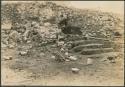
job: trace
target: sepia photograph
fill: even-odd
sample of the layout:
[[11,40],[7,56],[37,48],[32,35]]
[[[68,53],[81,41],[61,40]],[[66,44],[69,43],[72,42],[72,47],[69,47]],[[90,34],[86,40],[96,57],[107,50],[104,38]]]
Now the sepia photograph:
[[1,1],[1,85],[4,86],[124,86],[124,1],[51,1],[53,0],[47,1],[20,1]]

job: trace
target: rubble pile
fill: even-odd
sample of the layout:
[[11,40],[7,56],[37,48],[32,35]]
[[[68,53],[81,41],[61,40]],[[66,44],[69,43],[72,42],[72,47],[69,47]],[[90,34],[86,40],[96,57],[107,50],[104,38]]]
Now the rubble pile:
[[[9,29],[2,27],[2,44],[10,45],[9,46],[10,48],[14,48],[13,47],[23,43],[26,44],[31,44],[34,46],[38,46],[42,47],[43,46],[50,45],[58,49],[56,53],[51,52],[53,54],[52,58],[55,59],[63,61],[71,60],[76,61],[77,59],[74,55],[70,55],[69,49],[73,49],[78,52],[81,51],[80,53],[83,54],[89,54],[99,52],[100,54],[100,49],[97,49],[93,51],[91,50],[86,52],[86,50],[81,50],[84,48],[94,48],[92,43],[91,47],[87,45],[83,45],[83,43],[91,38],[99,38],[104,39],[113,40],[115,34],[116,35],[120,35],[115,32],[114,33],[115,28],[121,26],[118,24],[122,21],[118,18],[114,16],[116,15],[104,12],[89,10],[87,9],[83,10],[79,9],[71,8],[64,6],[56,5],[55,3],[49,2],[40,3],[28,2],[30,3],[26,3],[20,4],[21,3],[6,4],[2,4],[1,12],[2,18],[2,25],[6,25],[6,21],[11,24],[11,25]],[[27,52],[20,52],[21,57],[22,56],[27,54]],[[84,41],[76,44],[73,42],[77,41],[80,41],[81,40],[86,40]],[[103,48],[102,45],[96,44],[97,48],[101,47]],[[105,52],[106,51],[102,50],[101,52]],[[112,48],[111,50],[108,51],[112,51]]]
[[[48,26],[52,27],[51,24],[55,24],[57,26],[62,21],[66,22],[68,27],[70,27],[69,26],[73,28],[72,26],[81,28],[82,33],[86,36],[87,35],[91,37],[102,37],[111,39],[115,32],[114,33],[115,28],[121,26],[118,24],[122,21],[117,17],[116,18],[115,14],[108,13],[104,12],[89,10],[87,9],[83,10],[79,9],[71,8],[64,6],[56,5],[55,3],[49,2],[40,3],[36,2],[37,3],[30,2],[32,3],[27,3],[19,4],[21,3],[13,4],[8,4],[2,5],[2,22],[3,24],[5,20],[9,20],[13,22],[13,25],[15,25],[15,21],[16,22],[20,24],[25,24],[25,22],[29,22],[30,25],[34,21],[38,23],[36,23],[36,27],[38,27],[40,25]],[[8,15],[12,14],[11,15],[11,16]],[[12,10],[15,9],[14,11]],[[63,25],[65,24],[60,24]],[[16,18],[15,16],[16,14]],[[35,25],[34,23],[33,25]]]

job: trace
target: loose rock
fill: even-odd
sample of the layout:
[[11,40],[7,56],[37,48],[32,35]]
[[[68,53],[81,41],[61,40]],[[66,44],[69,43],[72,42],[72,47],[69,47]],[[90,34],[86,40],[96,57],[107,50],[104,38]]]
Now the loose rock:
[[65,52],[65,55],[68,56],[70,54],[67,52]]
[[58,46],[60,46],[64,45],[64,41],[60,41],[56,44],[58,44]]
[[64,51],[64,48],[59,49],[62,51]]
[[89,58],[87,60],[87,65],[89,65],[93,64],[93,59]]
[[14,48],[14,45],[10,45],[8,46],[10,49]]
[[72,72],[74,73],[78,73],[80,69],[76,68],[71,68]]
[[41,57],[42,56],[46,55],[44,53],[40,53]]
[[29,48],[32,48],[34,46],[30,45]]
[[57,57],[53,56],[50,58],[54,59]]
[[111,56],[107,58],[110,62],[111,63],[115,63],[115,57]]
[[2,48],[6,48],[8,46],[4,44],[1,44],[1,45]]
[[44,23],[44,26],[48,26],[52,25],[48,22]]
[[6,56],[5,55],[4,60],[12,60],[12,56]]
[[68,62],[71,60],[67,59],[64,61]]
[[110,63],[116,63],[116,61],[115,60],[111,60]]
[[28,40],[27,43],[31,43],[32,42]]
[[22,57],[23,56],[27,55],[28,52],[26,51],[22,51],[19,53]]
[[73,56],[70,56],[69,59],[74,61],[78,59],[77,58]]

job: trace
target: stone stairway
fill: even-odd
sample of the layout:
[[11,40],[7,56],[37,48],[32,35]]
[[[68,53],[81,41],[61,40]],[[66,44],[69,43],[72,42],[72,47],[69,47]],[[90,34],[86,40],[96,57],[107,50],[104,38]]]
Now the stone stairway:
[[72,45],[72,49],[70,49],[70,52],[81,53],[79,54],[86,55],[101,54],[102,53],[114,52],[114,50],[112,46],[113,42],[109,41],[110,40],[98,39],[91,39],[87,40],[80,40],[74,41]]
[[80,53],[84,55],[99,54],[101,53],[112,52],[113,50],[113,48],[101,48],[103,49],[97,48],[99,49],[83,49]]

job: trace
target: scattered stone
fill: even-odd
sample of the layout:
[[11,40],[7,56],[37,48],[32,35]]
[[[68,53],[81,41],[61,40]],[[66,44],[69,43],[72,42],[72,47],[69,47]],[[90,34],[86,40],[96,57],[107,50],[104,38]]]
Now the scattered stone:
[[104,59],[102,60],[100,61],[102,62],[106,61],[108,60]]
[[109,56],[111,57],[107,57],[107,58],[110,62],[111,63],[115,63],[115,58],[117,57]]
[[73,61],[77,60],[77,58],[73,56],[70,56],[69,59]]
[[51,34],[50,37],[51,39],[56,38],[56,34]]
[[67,59],[64,61],[68,62],[71,60]]
[[57,57],[53,56],[50,58],[54,59]]
[[93,64],[93,59],[89,58],[87,60],[87,65],[89,65]]
[[44,53],[40,53],[40,56],[44,56],[45,54]]
[[56,44],[58,44],[58,46],[60,46],[64,45],[64,41],[60,41]]
[[109,60],[113,60],[115,58],[112,56],[106,58]]
[[48,22],[44,23],[44,26],[48,26],[52,25]]
[[32,48],[34,46],[30,45],[29,48]]
[[64,48],[59,49],[62,51],[65,51]]
[[14,48],[14,45],[10,45],[8,46],[10,49]]
[[27,55],[28,52],[26,51],[22,51],[19,53],[22,57],[23,56]]
[[100,60],[102,62],[107,61],[107,58],[105,57]]
[[31,43],[30,39],[29,41],[28,39],[27,43]]
[[116,61],[115,60],[111,60],[110,63],[116,63]]
[[74,73],[78,73],[80,69],[76,68],[71,68],[72,72]]
[[56,47],[55,43],[54,45],[51,45],[51,47],[55,48]]
[[8,46],[4,44],[1,44],[1,45],[2,48],[6,48]]
[[70,54],[67,52],[65,52],[65,55],[68,56]]
[[12,56],[6,56],[5,55],[4,60],[12,60]]
[[72,44],[66,44],[66,46],[69,50],[70,49],[72,48]]

